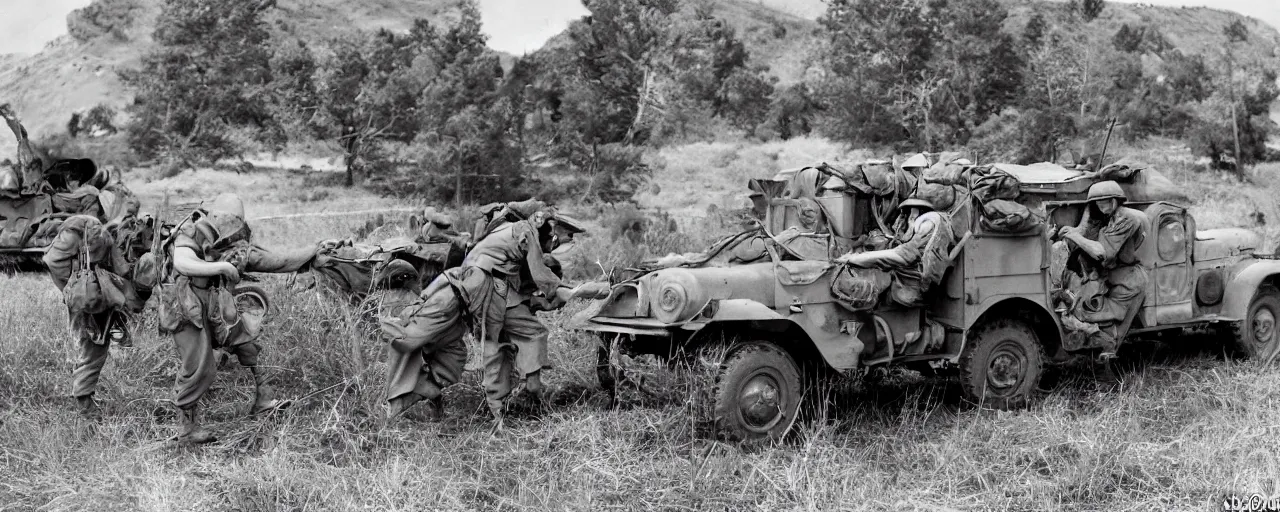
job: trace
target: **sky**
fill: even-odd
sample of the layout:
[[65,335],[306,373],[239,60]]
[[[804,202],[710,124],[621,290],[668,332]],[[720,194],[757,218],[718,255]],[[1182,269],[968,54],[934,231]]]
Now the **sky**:
[[[479,0],[482,18],[491,48],[518,55],[534,50],[567,27],[568,22],[587,13],[579,0]],[[72,10],[87,5],[91,0],[0,0],[0,53],[36,53],[48,42],[66,33],[66,15]],[[1280,0],[1110,0],[1128,3],[1142,3],[1173,6],[1188,5],[1199,5],[1235,11],[1258,18],[1280,29]],[[820,0],[754,0],[761,3],[782,5],[803,4],[804,9],[787,9],[797,13],[820,12]]]

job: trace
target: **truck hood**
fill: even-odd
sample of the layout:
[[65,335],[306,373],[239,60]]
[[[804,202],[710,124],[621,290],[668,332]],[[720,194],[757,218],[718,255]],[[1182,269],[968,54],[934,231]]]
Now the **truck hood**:
[[1260,247],[1261,237],[1253,231],[1239,228],[1227,228],[1197,231],[1195,236],[1194,261],[1203,261],[1219,259],[1237,255],[1253,253]]
[[675,325],[688,320],[696,315],[713,299],[743,298],[772,306],[776,289],[775,266],[770,262],[724,267],[676,268],[661,269],[613,286],[609,297],[580,314],[582,318],[574,320],[601,319],[626,319],[630,322],[644,320],[645,324]]

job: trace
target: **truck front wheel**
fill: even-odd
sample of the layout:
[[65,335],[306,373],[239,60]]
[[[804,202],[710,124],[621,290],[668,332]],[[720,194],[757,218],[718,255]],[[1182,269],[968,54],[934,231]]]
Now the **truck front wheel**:
[[801,398],[801,381],[799,369],[792,357],[770,342],[754,341],[737,345],[720,364],[713,393],[715,426],[720,435],[731,441],[780,440],[796,420]]
[[1243,322],[1234,325],[1234,338],[1237,348],[1250,358],[1268,357],[1275,352],[1280,341],[1280,335],[1277,326],[1277,320],[1280,316],[1280,290],[1268,285],[1264,285],[1258,289],[1248,308],[1246,317]]
[[1036,391],[1042,375],[1045,358],[1042,347],[1035,333],[1022,322],[1009,319],[1000,319],[971,330],[960,363],[962,387],[967,398],[976,403],[999,409],[1006,409],[1024,406]]

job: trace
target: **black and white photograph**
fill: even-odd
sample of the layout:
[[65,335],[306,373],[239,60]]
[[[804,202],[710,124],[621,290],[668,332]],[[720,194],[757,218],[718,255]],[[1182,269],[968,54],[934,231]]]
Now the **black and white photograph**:
[[0,512],[167,511],[1280,511],[1280,0],[0,0],[0,372]]

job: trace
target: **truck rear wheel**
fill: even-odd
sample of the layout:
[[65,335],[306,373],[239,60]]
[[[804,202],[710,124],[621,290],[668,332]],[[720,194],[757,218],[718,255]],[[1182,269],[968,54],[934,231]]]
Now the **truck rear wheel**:
[[1237,348],[1250,358],[1270,357],[1280,344],[1280,329],[1277,329],[1277,320],[1280,316],[1280,290],[1267,284],[1258,289],[1248,308],[1246,318],[1233,326],[1233,337]]
[[976,403],[999,409],[1006,409],[1024,406],[1036,391],[1042,375],[1045,358],[1042,347],[1035,333],[1022,322],[1009,319],[1000,319],[986,324],[971,331],[960,361],[961,381],[966,398]]
[[796,420],[801,399],[801,381],[799,369],[792,357],[771,342],[753,341],[738,345],[727,355],[720,365],[713,392],[715,429],[721,436],[731,441],[780,440]]

